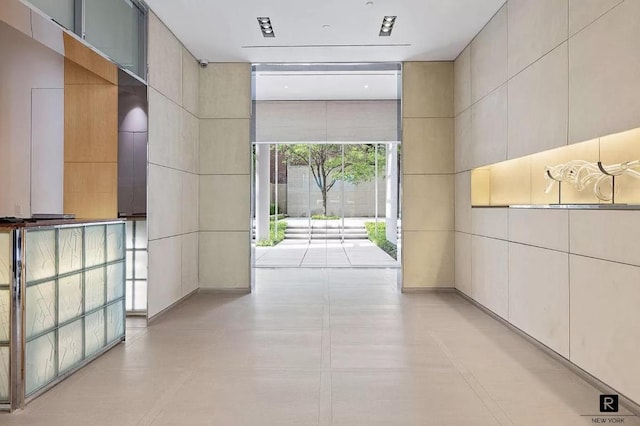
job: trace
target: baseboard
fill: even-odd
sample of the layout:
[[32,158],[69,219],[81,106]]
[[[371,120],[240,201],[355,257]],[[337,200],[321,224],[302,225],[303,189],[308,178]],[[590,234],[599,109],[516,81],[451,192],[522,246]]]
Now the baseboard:
[[456,289],[453,287],[402,287],[401,290],[402,293],[448,293],[455,292]]
[[150,325],[157,320],[168,313],[168,312],[194,295],[198,292],[198,288],[194,290],[162,310],[153,316],[147,318],[147,325]]
[[615,394],[619,395],[619,403],[624,407],[635,415],[640,417],[640,404],[629,398],[580,367],[527,333],[506,320],[458,289],[454,288],[455,292],[475,306],[519,335],[557,361],[581,378],[604,394]]
[[197,291],[198,293],[209,294],[234,295],[242,295],[251,293],[251,288],[200,288]]

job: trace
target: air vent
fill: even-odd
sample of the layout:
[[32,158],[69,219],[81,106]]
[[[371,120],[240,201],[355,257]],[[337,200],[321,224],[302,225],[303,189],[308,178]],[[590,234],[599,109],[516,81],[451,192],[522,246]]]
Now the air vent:
[[381,26],[380,33],[379,31],[379,36],[390,36],[392,32],[394,24],[396,20],[397,16],[385,16],[383,19]]
[[271,37],[271,38],[275,37],[275,34],[269,17],[259,17],[257,18],[263,37]]

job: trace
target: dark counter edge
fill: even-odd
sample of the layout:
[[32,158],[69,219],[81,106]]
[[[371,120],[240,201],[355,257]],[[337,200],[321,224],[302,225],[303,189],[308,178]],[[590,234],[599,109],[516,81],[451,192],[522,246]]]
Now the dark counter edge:
[[115,218],[111,219],[83,219],[41,220],[17,223],[0,223],[0,229],[8,229],[31,228],[45,227],[64,226],[96,224],[120,223],[125,222],[125,218]]
[[538,205],[524,205],[519,204],[515,205],[490,205],[486,206],[482,205],[472,205],[471,208],[499,208],[522,209],[544,209],[579,210],[640,210],[640,205],[620,204],[560,204]]

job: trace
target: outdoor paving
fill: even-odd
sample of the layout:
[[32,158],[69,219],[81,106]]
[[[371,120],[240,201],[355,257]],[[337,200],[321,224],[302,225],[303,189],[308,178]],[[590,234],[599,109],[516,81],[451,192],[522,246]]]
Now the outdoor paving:
[[255,247],[255,267],[399,267],[399,263],[369,240],[348,240],[344,242],[328,240],[314,240],[310,242],[303,240],[285,240],[274,247]]

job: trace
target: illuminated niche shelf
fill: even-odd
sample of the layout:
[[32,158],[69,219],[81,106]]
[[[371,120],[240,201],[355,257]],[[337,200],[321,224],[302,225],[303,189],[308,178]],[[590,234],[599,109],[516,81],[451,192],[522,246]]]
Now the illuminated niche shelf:
[[[630,130],[575,144],[473,169],[471,173],[471,207],[496,207],[607,208],[629,208],[640,209],[640,161],[640,128]],[[601,197],[610,196],[614,186],[613,199],[605,200],[599,198],[594,189],[596,183],[599,188]],[[585,183],[583,190],[578,190],[576,183],[577,179]],[[614,177],[604,174],[618,174]]]

